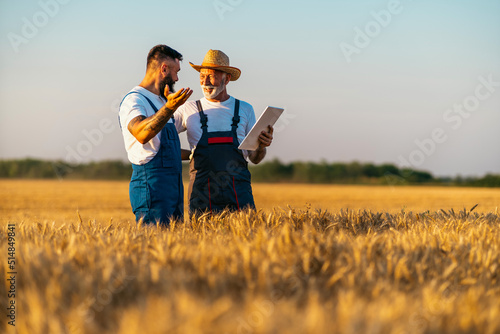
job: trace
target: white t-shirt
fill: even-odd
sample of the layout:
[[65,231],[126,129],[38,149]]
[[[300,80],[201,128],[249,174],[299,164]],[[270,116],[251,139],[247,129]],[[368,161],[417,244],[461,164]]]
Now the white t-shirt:
[[[142,165],[152,160],[159,150],[160,144],[160,132],[148,142],[142,145],[128,130],[128,123],[134,118],[141,115],[147,117],[152,116],[155,112],[147,100],[143,96],[134,93],[126,96],[121,105],[119,111],[119,116],[120,124],[129,161],[134,164],[138,165]],[[166,102],[163,98],[140,86],[136,86],[130,92],[138,92],[145,96],[160,110]],[[168,122],[172,122],[171,118]]]
[[[234,115],[235,97],[231,97],[223,102],[211,102],[204,98],[200,99],[204,112],[208,117],[207,126],[207,132],[224,131],[231,131],[232,120]],[[176,128],[179,133],[187,130],[187,137],[192,153],[203,133],[201,126],[200,117],[195,101],[188,101],[178,108],[174,114]],[[240,119],[237,129],[237,136],[240,144],[256,122],[254,110],[252,106],[246,102],[240,101],[239,113]],[[248,152],[244,149],[242,152],[246,160]]]

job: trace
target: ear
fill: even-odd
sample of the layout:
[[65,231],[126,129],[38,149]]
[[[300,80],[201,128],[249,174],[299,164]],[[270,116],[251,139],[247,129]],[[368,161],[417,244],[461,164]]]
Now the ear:
[[225,83],[226,85],[230,82],[231,78],[231,74],[230,73],[226,73],[226,82]]
[[167,63],[165,62],[163,62],[160,66],[160,71],[163,75],[163,73],[167,73],[169,68]]

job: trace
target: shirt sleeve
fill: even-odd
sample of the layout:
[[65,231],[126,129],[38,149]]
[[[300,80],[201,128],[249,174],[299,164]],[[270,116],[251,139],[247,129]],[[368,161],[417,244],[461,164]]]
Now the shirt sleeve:
[[178,133],[180,133],[186,131],[186,125],[184,121],[185,109],[185,104],[183,105],[181,105],[174,113],[175,126]]
[[246,125],[245,131],[245,135],[247,135],[255,124],[256,123],[256,119],[254,110],[252,106],[250,104],[250,106],[248,114],[248,121]]
[[135,96],[133,96],[137,94],[131,94],[124,99],[120,108],[119,113],[120,121],[122,128],[127,128],[130,121],[136,117],[141,116],[148,117],[146,109],[142,100]]

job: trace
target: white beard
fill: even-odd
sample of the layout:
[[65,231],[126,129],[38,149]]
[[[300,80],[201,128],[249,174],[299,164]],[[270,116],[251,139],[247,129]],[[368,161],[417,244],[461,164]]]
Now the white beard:
[[[226,76],[224,75],[222,79],[221,85],[217,87],[216,86],[208,85],[207,86],[201,85],[202,91],[206,99],[213,99],[219,95],[225,88],[226,86],[225,82]],[[212,93],[205,91],[205,88],[213,89],[212,92]]]

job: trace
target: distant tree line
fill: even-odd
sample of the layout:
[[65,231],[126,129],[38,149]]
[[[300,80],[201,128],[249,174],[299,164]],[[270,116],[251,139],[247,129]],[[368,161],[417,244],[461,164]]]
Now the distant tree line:
[[[253,182],[277,182],[332,184],[385,184],[392,185],[425,184],[488,187],[500,187],[500,175],[487,174],[486,176],[478,178],[457,176],[457,177],[436,178],[429,172],[397,167],[391,164],[376,165],[371,163],[352,162],[348,163],[306,162],[298,162],[284,163],[275,159],[256,165],[249,164]],[[84,164],[72,164],[62,161],[47,161],[28,158],[19,160],[0,160],[0,178],[59,179],[91,179],[114,180],[129,180],[132,172],[131,163],[120,161],[108,161],[92,162]],[[183,171],[184,180],[188,180],[188,169],[186,165]]]
[[85,164],[72,164],[62,161],[49,161],[33,159],[28,158],[20,160],[0,160],[0,178],[17,178],[40,179],[91,179],[114,180],[119,180],[130,179],[132,168],[130,164],[119,161],[108,161],[92,162]]
[[362,164],[358,162],[344,163],[331,163],[323,162],[319,163],[311,162],[294,162],[285,164],[276,159],[259,165],[250,167],[252,174],[252,180],[260,182],[286,182],[309,183],[329,183],[348,184],[357,183],[362,184],[371,183],[375,184],[398,183],[428,183],[436,181],[431,174],[427,172],[405,169],[400,169],[391,164],[376,165],[369,163]]

